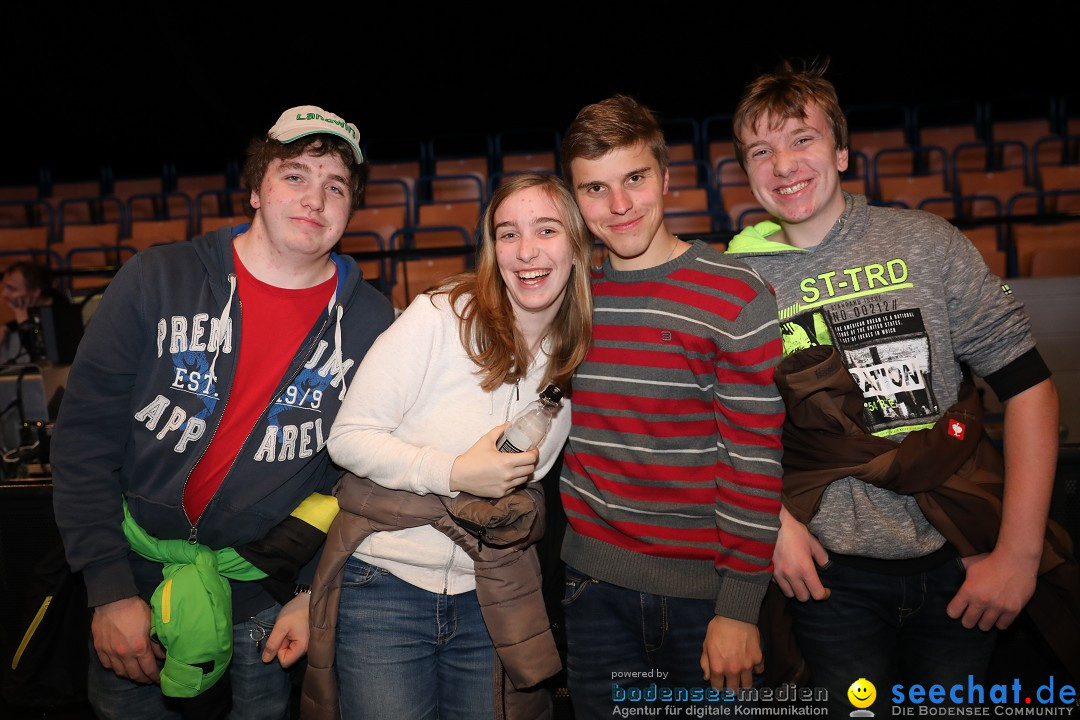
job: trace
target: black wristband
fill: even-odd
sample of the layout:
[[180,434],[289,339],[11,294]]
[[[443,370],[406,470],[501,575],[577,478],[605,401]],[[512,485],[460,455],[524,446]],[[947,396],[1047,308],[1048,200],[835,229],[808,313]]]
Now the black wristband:
[[312,590],[310,585],[304,584],[296,584],[294,588],[294,597],[304,593],[310,594]]

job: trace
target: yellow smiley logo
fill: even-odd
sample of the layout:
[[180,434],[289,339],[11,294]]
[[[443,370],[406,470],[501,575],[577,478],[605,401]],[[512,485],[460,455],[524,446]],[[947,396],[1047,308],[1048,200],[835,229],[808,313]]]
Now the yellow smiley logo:
[[872,683],[864,678],[860,678],[849,687],[847,695],[849,700],[854,707],[862,709],[866,708],[873,704],[876,697],[876,688]]

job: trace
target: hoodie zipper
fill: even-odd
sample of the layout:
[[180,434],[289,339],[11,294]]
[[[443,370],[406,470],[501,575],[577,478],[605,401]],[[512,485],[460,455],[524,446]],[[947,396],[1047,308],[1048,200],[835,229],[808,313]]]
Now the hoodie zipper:
[[508,392],[505,410],[504,413],[504,422],[510,422],[511,405],[514,399],[520,400],[520,378],[515,381],[513,392]]
[[[189,544],[198,544],[198,525],[202,518],[220,492],[221,488],[229,477],[239,457],[239,453],[230,465],[221,482],[208,502],[199,518],[190,527],[188,539]],[[302,369],[306,361],[302,360],[299,364],[284,380],[271,397],[270,401],[259,416],[260,421],[276,400]],[[220,422],[215,427],[210,437],[210,441],[206,444],[196,463],[191,467],[184,482],[181,503],[186,517],[190,523],[190,518],[183,504],[183,497],[186,492],[186,487],[195,468],[202,459],[216,435]],[[326,313],[322,326],[315,335],[312,341],[299,357],[306,358],[314,350],[330,323],[330,314]],[[254,425],[249,431],[240,447],[246,446],[255,428]],[[231,391],[223,402],[222,417],[223,417]],[[242,303],[237,292],[237,301],[242,318]],[[335,303],[333,309],[335,312],[339,303]],[[239,340],[237,350],[239,353]],[[233,369],[235,371],[235,363]]]
[[[520,379],[515,381],[513,391],[508,391],[506,403],[504,411],[504,421],[508,422],[510,420],[511,406],[515,397],[520,400]],[[458,547],[455,542],[451,548],[451,554],[444,568],[444,581],[443,594],[448,594],[449,576],[455,558]],[[481,528],[479,534],[483,535],[483,528]],[[479,539],[482,545],[482,537]]]

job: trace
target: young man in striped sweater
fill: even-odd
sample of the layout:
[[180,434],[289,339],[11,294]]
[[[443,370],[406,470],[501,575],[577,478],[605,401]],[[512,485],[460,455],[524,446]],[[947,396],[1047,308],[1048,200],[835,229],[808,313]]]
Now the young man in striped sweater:
[[591,232],[608,248],[608,258],[594,276],[594,342],[575,377],[573,423],[561,478],[562,498],[569,524],[561,556],[567,562],[566,617],[569,686],[577,718],[606,717],[629,687],[645,693],[698,689],[689,696],[707,699],[711,690],[747,688],[763,666],[755,620],[771,574],[770,559],[778,525],[783,406],[771,378],[781,347],[772,292],[755,272],[699,241],[688,244],[669,232],[664,221],[668,156],[663,134],[650,111],[629,97],[619,96],[583,108],[569,129],[562,147],[562,164]]

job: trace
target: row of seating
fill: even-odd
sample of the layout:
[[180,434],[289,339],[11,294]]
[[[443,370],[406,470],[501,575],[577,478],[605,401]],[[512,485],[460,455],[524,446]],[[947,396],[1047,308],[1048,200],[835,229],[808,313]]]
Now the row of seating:
[[[1031,149],[1046,138],[1080,134],[1080,118],[1064,97],[1033,98],[1002,98],[986,101],[923,104],[909,107],[900,104],[850,107],[846,110],[851,128],[849,147],[870,157],[883,148],[910,147],[941,147],[950,155],[959,144],[1019,142]],[[485,181],[495,174],[531,169],[557,171],[561,132],[550,127],[508,129],[492,134],[478,132],[430,137],[426,139],[366,138],[363,143],[367,157],[375,163],[375,177],[417,177],[477,172]],[[0,188],[0,201],[112,195],[124,200],[131,195],[179,190],[193,197],[200,191],[220,187],[232,187],[238,184],[239,163],[230,159],[221,175],[179,175],[175,163],[164,163],[157,177],[116,179],[110,166],[101,168],[97,178],[84,178],[76,182],[56,182],[48,167],[41,170],[36,182],[13,188]],[[661,117],[675,161],[703,162],[715,170],[720,158],[731,157],[731,114],[703,118]],[[1046,146],[1047,155],[1055,151]]]
[[[366,277],[380,279],[378,285],[388,292],[398,307],[402,307],[417,294],[447,275],[471,267],[472,257],[462,246],[469,236],[463,228],[432,228],[395,231],[388,244],[376,233],[365,231],[350,232],[342,239],[341,250],[359,256]],[[988,223],[960,227],[980,252],[993,272],[1001,277],[1080,276],[1080,220],[1058,219],[1040,222]],[[698,237],[723,247],[733,232],[689,232],[681,234],[686,240]],[[598,264],[603,258],[604,248],[598,245],[592,260]]]
[[[51,219],[29,226],[0,228],[0,250],[53,249],[62,256],[75,247],[109,247],[119,243],[138,250],[154,244],[183,240],[224,225],[233,225],[246,221],[247,192],[240,189],[205,191],[194,201],[180,193],[131,197],[124,205],[115,198],[70,199],[62,202],[55,225]],[[1080,166],[1065,166],[1061,190],[1033,190],[1013,184],[1021,181],[1017,173],[967,175],[955,194],[943,189],[940,176],[890,178],[880,186],[894,189],[873,200],[878,204],[924,209],[960,223],[986,219],[996,224],[1044,218],[1080,211]],[[402,180],[371,181],[367,204],[354,212],[347,231],[376,234],[387,248],[393,235],[414,228],[424,229],[425,246],[460,245],[459,234],[469,235],[477,224],[482,206],[478,181],[466,176],[473,188],[466,193],[459,189],[446,195],[445,201],[419,202]],[[699,236],[731,232],[768,217],[745,185],[731,185],[716,192],[700,187],[670,189],[666,201],[668,227],[678,234]],[[421,183],[457,185],[462,176],[424,179]],[[843,180],[844,187],[854,192],[865,192],[864,180]],[[49,219],[53,212],[46,202],[27,203]],[[102,222],[87,222],[87,217],[98,217]]]
[[[945,125],[935,121],[931,108],[892,106],[895,123],[881,122],[879,107],[871,108],[878,114],[874,128],[864,128],[853,119],[848,147],[871,157],[884,148],[915,147],[938,147],[948,156],[960,145],[998,144],[1005,148],[1005,167],[1014,166],[1013,154],[1025,146],[1034,161],[1062,164],[1077,163],[1077,138],[1063,145],[1060,138],[1080,135],[1080,117],[1069,117],[1064,98],[1047,98],[1044,103],[1051,109],[1037,118],[1013,120],[1006,102],[973,103],[969,121]],[[559,133],[546,127],[502,132],[492,136],[479,133],[432,138],[426,141],[370,141],[365,148],[376,165],[374,177],[416,178],[425,175],[475,173],[485,180],[501,173],[540,169],[558,172]],[[703,164],[715,171],[722,158],[733,158],[731,115],[713,115],[700,122],[693,118],[662,119],[674,163],[680,164]],[[681,179],[676,186],[697,186],[705,183],[699,168],[681,168],[688,181]],[[863,117],[863,108],[849,108],[849,116]],[[931,124],[920,124],[919,117],[928,118]],[[992,163],[981,168],[991,170],[999,168]],[[963,165],[967,169],[978,169],[973,165]]]
[[[1080,134],[1080,121],[1075,104],[1071,107],[1066,96],[1018,97],[1014,96],[983,100],[940,101],[908,105],[893,103],[853,106],[844,109],[849,125],[849,144],[853,149],[939,145],[949,150],[961,143],[1019,140],[1031,145],[1041,137]],[[700,122],[693,118],[673,118],[662,120],[669,143],[693,145],[696,159],[709,161],[715,165],[718,148],[713,144],[729,142],[733,135],[732,114],[710,115]]]
[[[932,128],[922,128],[921,142],[936,144],[888,146],[913,138],[908,131],[853,132],[850,168],[843,181],[846,189],[865,194],[877,204],[924,208],[962,224],[986,220],[972,232],[994,236],[983,243],[988,260],[1002,276],[1033,272],[1026,259],[1024,231],[1015,232],[1018,222],[1080,211],[1080,136],[1041,136],[1030,143],[1010,139],[979,143],[974,129],[932,135]],[[486,135],[446,137],[392,147],[373,140],[364,147],[373,163],[364,206],[353,215],[342,248],[349,252],[372,253],[380,257],[367,259],[369,275],[407,300],[410,285],[386,256],[403,253],[424,253],[433,248],[467,253],[483,203],[506,174],[527,170],[557,171],[558,132],[541,129]],[[0,250],[52,253],[58,266],[106,264],[152,244],[184,240],[223,225],[245,222],[249,192],[229,185],[229,174],[171,178],[166,171],[160,178],[74,183],[49,183],[47,198],[42,198],[43,187],[0,188]],[[719,240],[766,215],[750,192],[729,140],[708,143],[709,161],[701,159],[702,139],[708,136],[690,121],[691,141],[671,132],[671,189],[666,199],[668,226],[679,235]],[[996,137],[1009,134],[995,125]],[[1056,129],[1044,123],[1040,131]]]
[[[366,279],[391,298],[396,307],[403,308],[417,295],[448,275],[471,268],[473,260],[473,236],[465,227],[441,226],[398,229],[385,238],[378,233],[365,230],[348,230],[342,239],[338,250],[357,258]],[[983,224],[962,228],[978,249],[994,272],[1003,277],[1080,276],[1080,220],[1067,219],[1035,223]],[[136,248],[122,241],[109,245],[74,246],[57,243],[44,249],[0,250],[3,267],[23,258],[46,264],[65,272],[64,289],[76,296],[105,285],[116,268],[136,253]],[[722,246],[733,233],[729,232],[683,233],[684,238],[700,237]],[[598,245],[593,260],[598,264],[603,258],[604,248]]]
[[[348,229],[342,239],[339,251],[357,256],[367,279],[394,300],[396,306],[403,307],[417,294],[448,274],[465,270],[471,265],[474,240],[471,228],[459,225],[444,225],[386,229],[384,233],[363,229]],[[1003,277],[1080,275],[1080,220],[1060,216],[1037,222],[1027,222],[1001,217],[980,221],[976,224],[957,223],[979,250],[993,271]],[[0,251],[8,264],[18,259],[31,259],[47,263],[56,268],[98,272],[71,278],[68,288],[73,291],[102,284],[102,277],[136,253],[138,248],[122,240],[117,242],[85,245],[55,243],[43,249],[10,250]],[[680,216],[677,211],[668,215],[668,225],[686,239],[699,238],[723,245],[733,234],[730,229],[679,229]],[[593,259],[598,264],[603,256],[603,248],[599,245]],[[246,216],[232,220],[231,224],[246,221]]]
[[[1062,175],[1074,172],[1058,168],[1074,168],[1080,160],[1080,136],[1044,137],[1031,148],[1019,141],[961,143],[949,151],[943,146],[902,146],[849,150],[849,168],[844,177],[848,179],[863,179],[867,195],[877,195],[881,181],[912,176],[938,177],[943,191],[961,188],[965,176],[990,173],[1007,173],[1018,179],[1016,185],[1039,189],[1057,189]],[[717,186],[739,185],[747,183],[745,175],[735,158],[733,144],[722,148],[713,168]]]
[[[933,171],[911,175],[911,164],[924,149],[883,149],[872,161],[854,152],[843,184],[848,191],[864,194],[876,202],[917,208],[928,201],[962,203],[965,210],[954,217],[982,217],[1002,214],[994,206],[1008,207],[1024,199],[1024,208],[1006,214],[1071,212],[1079,203],[1058,191],[1080,191],[1080,165],[1043,165],[1033,174],[1018,166],[999,170],[950,170],[948,163]],[[242,189],[216,188],[202,191],[193,198],[182,192],[132,195],[123,202],[116,196],[62,198],[55,207],[46,200],[0,202],[0,227],[26,228],[22,233],[5,233],[27,237],[46,236],[48,242],[66,241],[70,225],[113,224],[117,239],[182,239],[222,224],[217,219],[245,215],[249,193]],[[380,232],[416,225],[460,225],[471,228],[489,191],[475,173],[428,177],[373,179],[368,185],[365,204],[357,218],[358,228]],[[740,182],[692,184],[672,180],[668,209],[710,216],[692,224],[697,231],[744,226],[743,212],[759,208],[740,169]],[[886,174],[884,158],[905,157],[907,172],[898,172],[895,163]],[[673,177],[681,172],[684,165],[676,162],[672,167]],[[995,198],[997,203],[970,199],[984,196]],[[721,160],[722,169],[735,161]],[[95,234],[111,232],[99,227]]]
[[[183,240],[244,218],[249,211],[250,192],[241,188],[218,188],[201,192],[193,198],[182,192],[133,195],[124,201],[114,196],[64,198],[56,206],[46,200],[0,202],[0,249],[39,248],[58,242],[111,243],[123,240],[138,248],[164,240]],[[418,182],[408,184],[401,179],[372,181],[368,184],[367,201],[354,218],[355,230],[370,229],[382,232],[386,239],[393,230],[416,225],[459,225],[471,228],[476,224],[485,193],[478,179],[471,176],[423,178]],[[421,202],[415,191],[423,185],[436,199]]]
[[[417,295],[450,274],[463,271],[472,266],[473,254],[472,232],[462,227],[436,227],[394,231],[386,241],[377,232],[348,230],[341,239],[338,251],[356,256],[366,279],[392,299],[396,307],[403,308]],[[48,246],[0,249],[0,267],[7,267],[16,262],[24,260],[48,266],[61,277],[60,289],[75,298],[89,294],[105,286],[116,270],[140,250],[127,240],[113,240],[81,244],[76,241],[52,243]],[[183,239],[161,239],[153,245],[187,241]],[[233,225],[247,221],[246,217],[239,218],[229,219]]]

